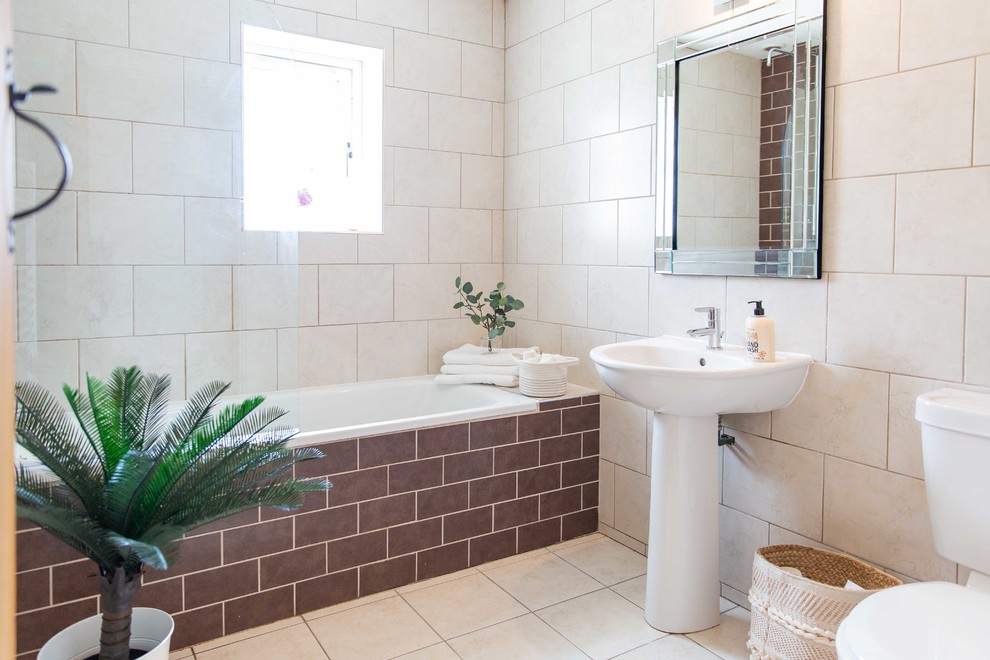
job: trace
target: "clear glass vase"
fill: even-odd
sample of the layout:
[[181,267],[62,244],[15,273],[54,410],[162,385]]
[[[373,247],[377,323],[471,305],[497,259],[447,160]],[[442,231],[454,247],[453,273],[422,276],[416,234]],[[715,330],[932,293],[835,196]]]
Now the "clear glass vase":
[[486,353],[498,351],[502,348],[502,337],[501,335],[493,339],[489,339],[487,334],[481,337],[479,344],[480,349],[482,353]]

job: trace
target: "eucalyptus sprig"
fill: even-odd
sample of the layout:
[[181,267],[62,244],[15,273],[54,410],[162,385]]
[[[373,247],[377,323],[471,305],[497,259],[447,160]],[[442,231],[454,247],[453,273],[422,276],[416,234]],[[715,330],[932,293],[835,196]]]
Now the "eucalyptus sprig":
[[[487,330],[488,350],[492,350],[491,341],[502,335],[507,327],[515,327],[515,322],[507,319],[508,313],[524,308],[524,302],[505,292],[506,286],[503,282],[499,282],[494,290],[484,297],[482,292],[475,293],[473,285],[470,281],[463,282],[459,276],[455,280],[455,285],[461,300],[453,305],[453,309],[465,309],[465,315],[475,324],[483,327]],[[490,308],[490,312],[485,311],[486,306]]]

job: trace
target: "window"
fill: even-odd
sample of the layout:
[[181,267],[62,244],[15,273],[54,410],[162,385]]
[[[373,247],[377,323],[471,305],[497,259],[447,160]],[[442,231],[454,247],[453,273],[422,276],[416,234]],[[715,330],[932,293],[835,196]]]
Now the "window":
[[244,25],[242,38],[244,199],[244,229],[311,232],[378,233],[382,231],[382,132],[383,50]]

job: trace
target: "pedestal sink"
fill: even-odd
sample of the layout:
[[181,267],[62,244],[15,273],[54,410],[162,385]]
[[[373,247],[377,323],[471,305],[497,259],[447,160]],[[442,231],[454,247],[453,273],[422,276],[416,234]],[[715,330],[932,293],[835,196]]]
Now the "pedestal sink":
[[807,355],[777,352],[775,363],[749,362],[744,347],[727,345],[721,350],[708,350],[704,341],[667,336],[596,347],[589,353],[604,381],[623,398],[654,411],[650,514],[645,621],[664,632],[687,633],[719,625],[719,588],[717,476],[718,418],[720,414],[765,412],[785,407],[802,389],[812,358]]

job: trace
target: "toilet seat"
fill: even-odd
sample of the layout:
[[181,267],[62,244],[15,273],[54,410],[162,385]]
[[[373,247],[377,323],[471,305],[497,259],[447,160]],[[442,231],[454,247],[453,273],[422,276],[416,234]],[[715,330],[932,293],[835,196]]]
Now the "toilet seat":
[[839,627],[835,649],[840,660],[985,660],[990,657],[990,595],[960,585],[943,582],[910,583],[878,592],[857,605]]

